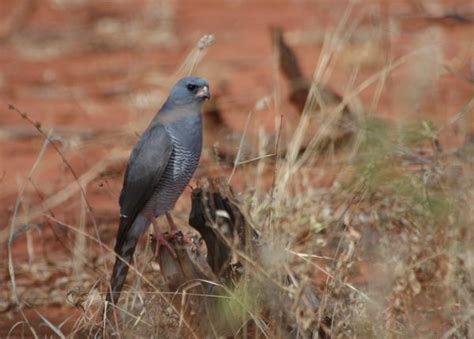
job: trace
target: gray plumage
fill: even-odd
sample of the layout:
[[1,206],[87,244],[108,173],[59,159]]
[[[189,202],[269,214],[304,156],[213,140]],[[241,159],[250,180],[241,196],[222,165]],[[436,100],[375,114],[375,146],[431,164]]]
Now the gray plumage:
[[114,266],[111,278],[111,289],[106,297],[109,302],[117,302],[128,272],[128,268],[134,253],[138,240],[146,231],[153,220],[173,209],[175,203],[190,181],[198,165],[202,146],[202,105],[209,96],[207,80],[194,77],[187,77],[180,80],[173,88],[168,98],[132,150],[124,178],[123,187],[119,198],[120,210],[120,221],[115,248],[117,257]]

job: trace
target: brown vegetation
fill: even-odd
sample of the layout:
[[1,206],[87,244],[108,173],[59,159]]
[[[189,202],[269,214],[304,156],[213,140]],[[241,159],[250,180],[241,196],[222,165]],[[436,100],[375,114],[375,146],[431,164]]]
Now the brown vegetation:
[[[1,254],[0,337],[89,336],[96,332],[125,337],[332,337],[421,337],[470,338],[474,332],[473,199],[472,144],[474,101],[472,37],[474,8],[469,1],[263,1],[137,1],[99,2],[87,0],[8,1],[0,1],[0,221]],[[149,236],[141,240],[113,325],[103,326],[104,297],[114,255],[112,250],[117,227],[119,193],[125,163],[134,142],[177,78],[190,72],[209,78],[214,99],[205,112],[205,151],[193,186],[179,199],[174,216],[183,233],[173,241],[179,258],[175,260],[163,252],[156,261]]]

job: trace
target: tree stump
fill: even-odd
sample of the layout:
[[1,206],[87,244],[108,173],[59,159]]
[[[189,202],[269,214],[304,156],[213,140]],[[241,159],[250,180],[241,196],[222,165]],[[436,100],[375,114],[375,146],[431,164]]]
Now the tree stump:
[[[231,335],[237,331],[231,318],[233,314],[219,314],[219,298],[226,288],[232,288],[233,283],[239,279],[239,263],[237,251],[242,251],[245,255],[252,256],[252,248],[257,238],[257,233],[248,222],[241,210],[229,186],[222,179],[206,179],[199,182],[198,187],[192,191],[192,207],[189,219],[189,224],[198,231],[206,245],[204,250],[198,240],[179,234],[170,241],[177,255],[176,259],[164,247],[160,248],[158,259],[163,277],[170,292],[176,292],[171,301],[195,333],[199,336],[205,336],[210,334]],[[155,247],[156,243],[151,244]]]

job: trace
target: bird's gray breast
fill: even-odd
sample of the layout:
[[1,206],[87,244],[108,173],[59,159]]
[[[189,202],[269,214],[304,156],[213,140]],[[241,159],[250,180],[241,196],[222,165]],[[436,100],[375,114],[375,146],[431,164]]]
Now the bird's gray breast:
[[200,156],[200,151],[196,152],[189,148],[183,145],[180,141],[173,138],[173,149],[167,166],[165,170],[165,174],[163,177],[179,186],[186,186],[189,182],[193,175],[198,165],[199,160]]
[[202,142],[200,138],[196,138],[193,147],[174,136],[170,135],[172,140],[173,148],[168,163],[151,199],[156,217],[162,215],[173,208],[177,200],[189,183],[198,165],[201,152],[201,147],[196,147],[196,143],[200,146]]

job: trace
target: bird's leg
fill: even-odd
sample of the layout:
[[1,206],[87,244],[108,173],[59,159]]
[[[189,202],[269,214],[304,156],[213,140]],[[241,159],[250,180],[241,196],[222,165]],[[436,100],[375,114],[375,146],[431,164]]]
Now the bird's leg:
[[159,228],[159,226],[155,218],[151,218],[151,222],[152,222],[156,239],[157,243],[156,242],[155,252],[155,256],[158,257],[160,247],[163,246],[167,249],[174,258],[178,258],[177,257],[176,253],[171,245],[165,237],[164,237]]
[[[179,233],[180,233],[170,213],[168,212],[166,212],[166,216],[170,227],[170,236],[168,237],[172,237]],[[181,234],[183,240],[189,244],[192,244],[192,240],[190,239],[186,236]]]
[[178,232],[178,231],[177,227],[172,218],[171,214],[168,212],[166,212],[166,217],[168,221],[170,228],[171,233],[172,235]]

